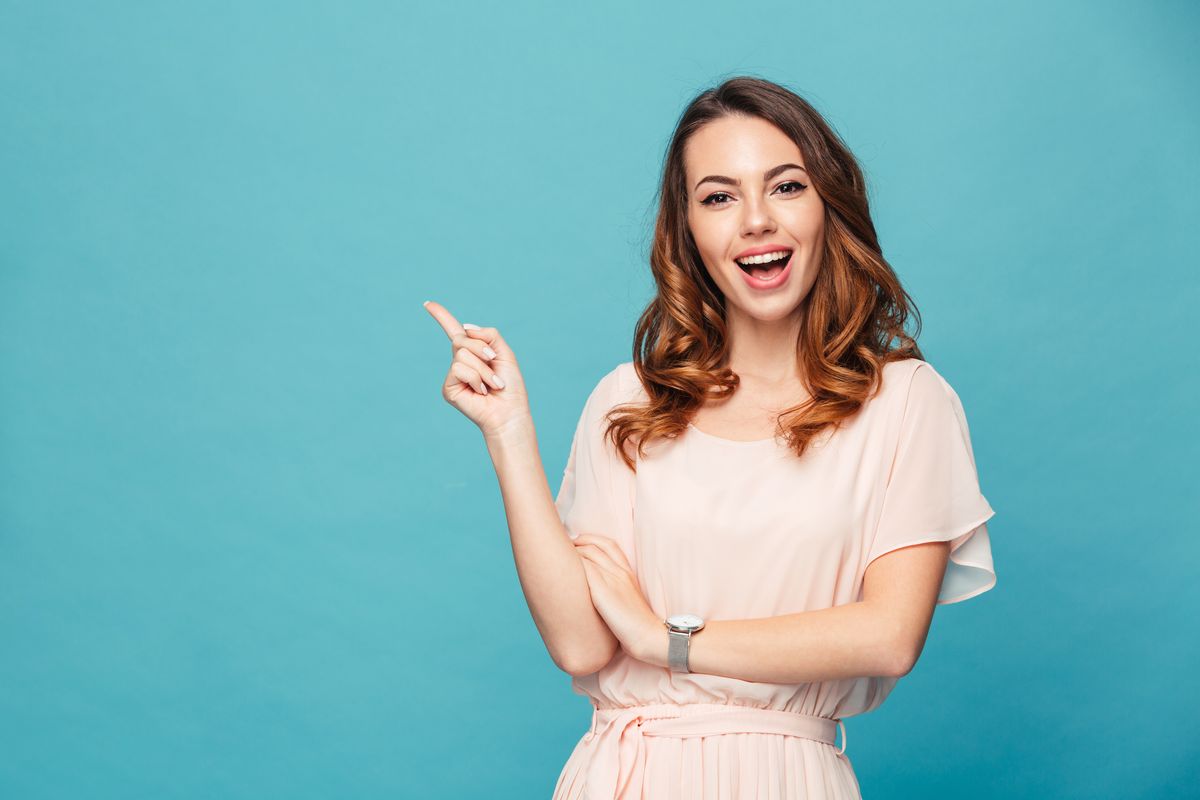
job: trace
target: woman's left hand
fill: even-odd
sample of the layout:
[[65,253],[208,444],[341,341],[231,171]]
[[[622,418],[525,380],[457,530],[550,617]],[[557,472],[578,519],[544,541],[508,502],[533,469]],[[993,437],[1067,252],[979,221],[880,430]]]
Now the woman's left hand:
[[636,659],[664,666],[667,658],[668,636],[664,623],[650,607],[639,588],[636,577],[619,545],[610,538],[581,533],[573,540],[585,569],[593,604],[625,651]]

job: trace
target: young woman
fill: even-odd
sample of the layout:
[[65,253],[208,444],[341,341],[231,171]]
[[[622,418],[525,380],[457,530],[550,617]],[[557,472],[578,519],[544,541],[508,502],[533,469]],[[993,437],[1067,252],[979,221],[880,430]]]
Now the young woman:
[[559,774],[553,798],[859,798],[859,785],[847,754],[844,718],[874,710],[919,659],[936,605],[973,598],[996,583],[986,523],[994,513],[979,487],[966,418],[957,394],[923,356],[903,325],[916,309],[880,250],[859,165],[839,137],[807,102],[782,86],[743,76],[698,95],[684,111],[666,153],[651,264],[657,292],[636,326],[633,358],[601,377],[583,408],[557,496],[551,500],[516,359],[496,329],[459,325],[444,307],[426,304],[453,342],[454,356],[443,396],[480,426],[497,469],[522,587],[550,654],[594,706],[592,723]]

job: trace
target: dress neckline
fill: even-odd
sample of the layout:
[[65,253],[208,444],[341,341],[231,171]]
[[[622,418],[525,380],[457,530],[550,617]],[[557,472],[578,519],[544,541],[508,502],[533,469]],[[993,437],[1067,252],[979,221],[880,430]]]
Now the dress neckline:
[[776,444],[776,437],[774,436],[767,438],[751,440],[734,440],[718,436],[705,432],[689,422],[688,425],[689,429],[700,435],[701,437],[730,445],[745,446],[761,445],[766,444]]

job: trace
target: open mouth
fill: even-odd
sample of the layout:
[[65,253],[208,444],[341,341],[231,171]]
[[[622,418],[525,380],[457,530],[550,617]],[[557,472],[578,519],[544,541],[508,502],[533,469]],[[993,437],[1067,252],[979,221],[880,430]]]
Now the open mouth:
[[779,254],[768,260],[762,260],[757,257],[734,262],[748,275],[759,281],[767,281],[779,275],[787,265],[793,251],[789,250]]

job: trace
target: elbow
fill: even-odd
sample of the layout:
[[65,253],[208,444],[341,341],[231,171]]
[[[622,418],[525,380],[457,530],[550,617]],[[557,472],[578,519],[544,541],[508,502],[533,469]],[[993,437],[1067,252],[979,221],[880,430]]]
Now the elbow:
[[553,657],[554,662],[559,669],[572,677],[580,677],[591,673],[586,672],[587,666],[584,660],[576,657],[572,654],[560,654]]
[[889,672],[890,677],[897,678],[901,678],[909,674],[915,665],[915,659],[909,659],[899,659],[893,665]]
[[882,677],[893,678],[902,678],[912,670],[916,660],[911,643],[899,630],[876,630],[869,642],[870,662],[867,666],[871,669],[871,674]]
[[569,662],[564,664],[559,665],[562,670],[573,678],[581,678],[598,671],[598,668],[593,668],[584,662],[574,663],[576,662]]
[[596,673],[610,662],[615,655],[615,651],[606,648],[601,651],[583,651],[567,654],[554,660],[559,668],[574,678],[579,678]]
[[902,619],[898,619],[892,614],[880,614],[876,620],[878,624],[871,630],[869,642],[872,665],[876,675],[893,678],[901,678],[909,674],[914,667],[924,645],[924,631],[916,631]]
[[909,674],[915,666],[920,654],[920,647],[915,647],[909,642],[899,642],[888,648],[889,658],[887,665],[887,676],[895,678],[901,678]]
[[580,678],[598,671],[599,667],[594,667],[591,662],[582,659],[578,660],[560,659],[555,661],[559,668],[573,678]]

